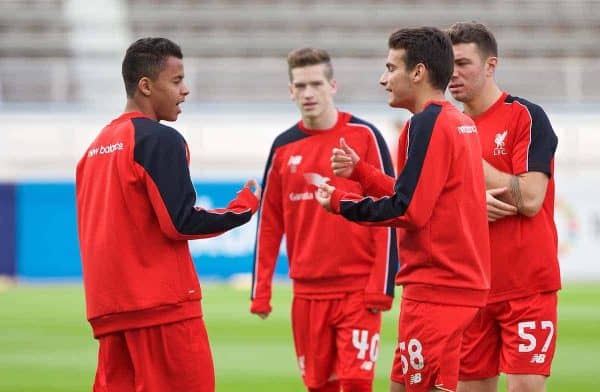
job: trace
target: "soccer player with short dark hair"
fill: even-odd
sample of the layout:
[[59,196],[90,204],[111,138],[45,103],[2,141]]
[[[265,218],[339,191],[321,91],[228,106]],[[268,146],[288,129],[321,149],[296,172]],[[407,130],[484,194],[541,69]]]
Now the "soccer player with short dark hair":
[[200,286],[188,247],[188,240],[215,236],[248,222],[258,207],[261,187],[251,179],[225,209],[207,210],[195,205],[196,195],[188,170],[189,152],[185,140],[176,130],[160,123],[161,120],[175,121],[189,91],[184,82],[183,56],[178,45],[164,38],[143,38],[133,43],[127,51],[121,67],[127,95],[127,102],[124,113],[104,127],[79,161],[76,174],[76,193],[78,228],[88,320],[99,343],[98,365],[93,390],[98,391],[183,391],[214,392],[214,369],[207,335],[202,316]]
[[339,217],[329,214],[320,207],[314,195],[320,184],[329,182],[339,187],[360,193],[362,188],[357,182],[333,176],[329,158],[332,148],[338,145],[341,137],[356,145],[357,149],[375,169],[393,176],[393,169],[387,147],[378,130],[372,125],[348,113],[337,110],[333,99],[337,88],[329,54],[321,49],[303,48],[292,51],[288,57],[289,91],[301,114],[301,120],[276,138],[268,158],[263,181],[264,193],[260,207],[254,265],[251,312],[265,319],[271,311],[271,283],[282,238],[285,233],[290,276],[293,281],[292,327],[297,358],[304,382],[309,391],[330,392],[371,392],[379,344],[381,310],[388,310],[392,304],[394,287],[393,280],[398,264],[394,232],[388,228],[369,228],[345,221]]
[[389,106],[408,109],[413,114],[399,140],[398,167],[399,175],[397,179],[379,173],[348,144],[333,152],[332,167],[337,175],[348,176],[360,183],[367,197],[347,192],[326,184],[321,186],[318,198],[323,206],[348,220],[366,225],[398,227],[398,247],[401,265],[395,282],[403,287],[397,346],[391,378],[391,392],[410,391],[426,392],[434,390],[455,391],[458,380],[461,340],[463,332],[486,301],[489,288],[489,248],[484,179],[479,138],[473,121],[444,99],[444,92],[452,74],[453,64],[452,44],[446,34],[435,28],[400,29],[390,36],[386,69],[379,82],[389,93]]
[[476,122],[482,146],[487,193],[492,268],[490,293],[488,303],[465,333],[460,374],[460,392],[491,392],[497,390],[498,373],[506,373],[509,390],[528,392],[545,391],[545,379],[549,375],[556,344],[557,292],[561,287],[557,251],[557,233],[554,222],[554,155],[557,145],[557,138],[543,109],[538,105],[500,90],[494,79],[498,61],[497,43],[492,33],[483,24],[472,22],[455,23],[448,31],[453,43],[455,58],[454,72],[450,84],[450,91],[455,99],[464,104],[464,111]]

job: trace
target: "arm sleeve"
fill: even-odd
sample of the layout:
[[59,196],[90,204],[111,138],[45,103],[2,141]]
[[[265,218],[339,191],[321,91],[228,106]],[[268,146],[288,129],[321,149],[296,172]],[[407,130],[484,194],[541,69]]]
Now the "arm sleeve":
[[340,212],[346,219],[368,225],[389,226],[412,228],[419,228],[425,225],[429,220],[434,206],[445,185],[448,175],[453,153],[453,145],[442,128],[433,130],[439,111],[427,111],[413,117],[409,129],[409,144],[406,162],[394,186],[394,191],[392,195],[378,198],[370,196],[364,197],[355,194],[345,193],[337,189],[333,193],[331,200],[331,206],[334,212]]
[[[375,258],[365,291],[365,303],[367,307],[387,310],[391,308],[394,294],[395,282],[395,277],[398,267],[397,243],[396,238],[396,229],[392,227],[373,227],[372,230],[375,248]],[[376,175],[385,180],[389,180],[389,188],[385,191],[388,195],[393,193],[394,171],[389,151],[384,139],[375,127],[371,127],[371,135],[366,157],[358,162],[364,161],[363,165],[373,170],[372,174],[364,179],[372,178]],[[378,186],[370,186],[366,190],[363,186],[363,194],[373,194],[369,192],[377,191]]]
[[518,103],[523,109],[518,117],[517,132],[513,148],[512,162],[513,170],[512,174],[516,175],[532,171],[544,172],[548,177],[552,177],[552,161],[557,147],[558,139],[545,112],[539,105]]
[[[363,190],[363,194],[377,197],[388,196],[394,194],[395,174],[393,168],[393,163],[391,170],[382,171],[378,163],[368,157],[365,159],[360,159],[354,169],[350,179],[360,183]],[[378,145],[385,144],[385,142],[379,133],[375,133]],[[389,152],[386,147],[387,156],[381,155],[382,160],[391,160]],[[403,134],[407,132],[405,127]],[[369,152],[373,151],[369,148]],[[369,154],[372,156],[375,154]]]
[[138,173],[144,183],[152,205],[157,217],[162,231],[167,237],[177,240],[184,240],[213,237],[248,222],[258,207],[258,200],[249,189],[245,188],[238,193],[235,199],[230,202],[226,208],[209,210],[195,206],[196,200],[196,193],[190,177],[187,154],[187,147],[184,139],[178,132],[170,128],[157,124],[162,129],[149,133],[142,131],[138,133],[136,128],[136,141],[134,153],[134,160],[138,165]]
[[363,194],[376,197],[380,197],[393,194],[395,179],[393,170],[390,172],[383,172],[379,166],[375,166],[365,161],[365,159],[360,159],[354,169],[352,174],[351,179],[360,183],[363,190]]
[[259,212],[254,258],[251,300],[251,313],[267,313],[271,311],[270,301],[272,292],[272,280],[284,231],[281,182],[278,172],[275,167],[276,155],[273,147],[268,159],[263,178],[263,195]]

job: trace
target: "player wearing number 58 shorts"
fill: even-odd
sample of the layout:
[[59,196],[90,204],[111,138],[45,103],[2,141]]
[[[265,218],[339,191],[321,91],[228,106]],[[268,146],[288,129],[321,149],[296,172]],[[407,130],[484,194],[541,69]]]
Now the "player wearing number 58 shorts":
[[392,392],[405,391],[428,392],[433,389],[454,391],[457,385],[461,338],[464,330],[486,302],[489,288],[489,248],[484,179],[479,138],[473,121],[444,99],[444,91],[452,73],[453,61],[451,42],[445,34],[437,29],[436,28],[401,29],[390,36],[386,70],[379,81],[389,93],[389,106],[405,108],[414,113],[402,132],[398,145],[398,179],[381,173],[362,158],[352,145],[343,146],[332,155],[332,168],[341,175],[351,168],[350,178],[359,181],[367,197],[343,191],[332,186],[322,186],[318,196],[323,206],[351,221],[367,225],[398,227],[398,245],[401,266],[395,282],[403,287],[397,345],[392,373]]

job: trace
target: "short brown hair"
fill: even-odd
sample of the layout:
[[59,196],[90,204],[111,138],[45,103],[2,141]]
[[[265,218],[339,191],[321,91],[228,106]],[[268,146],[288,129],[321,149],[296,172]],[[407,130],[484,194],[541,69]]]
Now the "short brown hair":
[[312,48],[299,48],[290,52],[287,57],[289,78],[292,82],[292,69],[315,65],[324,64],[325,66],[325,77],[330,81],[333,77],[333,69],[330,56],[328,52],[322,49]]
[[453,45],[467,43],[475,43],[479,50],[481,57],[498,56],[498,49],[496,40],[494,36],[488,28],[484,24],[472,21],[474,22],[458,22],[453,24],[447,31],[453,44]]
[[405,50],[404,62],[407,70],[413,70],[420,62],[427,68],[429,75],[428,81],[430,85],[437,89],[444,91],[452,77],[454,59],[452,45],[446,33],[434,27],[420,27],[418,28],[404,28],[396,31],[391,34],[388,40],[388,49],[397,50],[401,49]]

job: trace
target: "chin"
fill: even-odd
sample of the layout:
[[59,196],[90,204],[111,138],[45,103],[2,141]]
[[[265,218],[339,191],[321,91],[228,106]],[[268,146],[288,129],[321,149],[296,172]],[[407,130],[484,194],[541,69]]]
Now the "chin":
[[172,114],[174,115],[164,116],[163,119],[164,121],[173,122],[177,120],[179,114]]
[[319,115],[320,114],[314,111],[304,111],[303,113],[303,117],[313,119],[318,117]]
[[469,100],[467,96],[464,94],[455,94],[457,95],[452,95],[453,99],[459,102],[463,103]]

